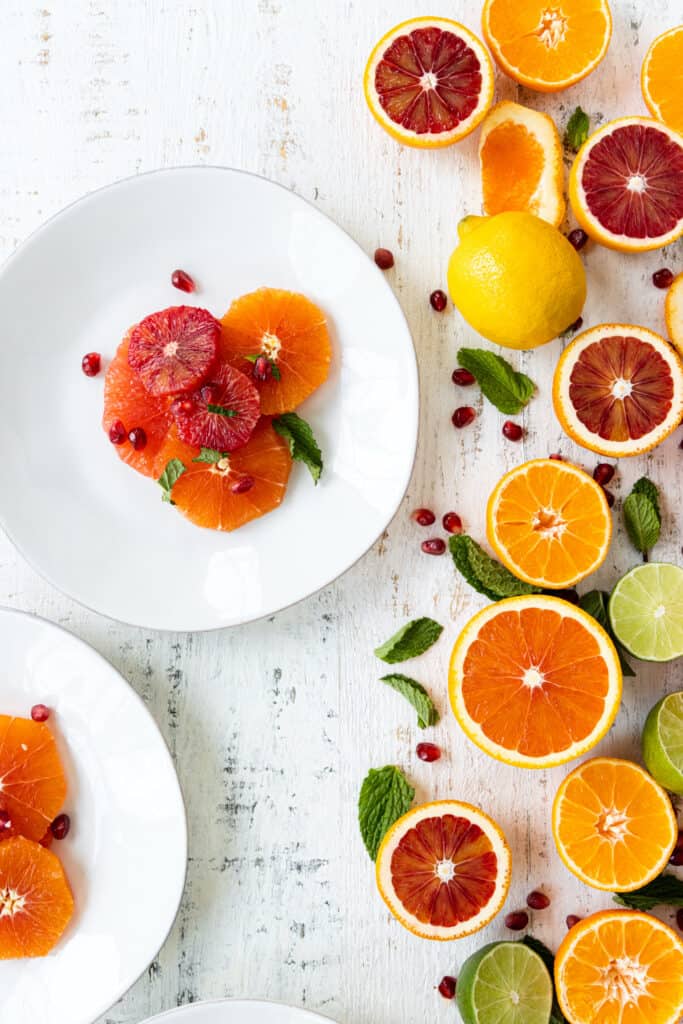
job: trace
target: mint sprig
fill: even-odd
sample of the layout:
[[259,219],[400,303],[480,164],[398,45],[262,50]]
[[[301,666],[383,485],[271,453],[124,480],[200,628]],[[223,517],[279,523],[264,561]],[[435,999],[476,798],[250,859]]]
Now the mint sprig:
[[359,797],[358,808],[359,823],[362,839],[372,860],[376,860],[378,851],[385,834],[395,821],[408,811],[415,795],[415,791],[399,768],[389,765],[379,769],[371,769],[362,784]]
[[229,453],[225,453],[211,448],[202,447],[199,455],[193,458],[193,463],[201,463],[216,464],[225,458],[229,457]]
[[655,906],[663,905],[677,907],[683,907],[683,880],[670,873],[666,873],[659,876],[645,886],[632,892],[615,894],[613,898],[617,904],[634,910],[651,911]]
[[635,483],[630,494],[623,503],[623,512],[626,529],[632,544],[643,556],[644,561],[648,560],[648,552],[658,541],[661,529],[661,513],[659,505],[659,493],[655,485],[644,476]]
[[184,464],[180,459],[174,458],[168,461],[163,472],[157,481],[162,489],[162,500],[172,505],[176,504],[172,499],[171,494],[173,487],[182,474],[187,470]]
[[614,635],[608,613],[609,592],[594,590],[581,596],[579,600],[579,607],[593,617],[605,630],[614,644],[619,658],[623,677],[635,677],[636,674],[627,659],[623,648]]
[[238,415],[237,411],[219,404],[208,403],[207,408],[208,412],[228,418],[234,418]]
[[590,128],[590,123],[588,115],[584,112],[580,106],[577,106],[569,119],[565,132],[564,139],[565,147],[576,154],[588,137]]
[[295,413],[291,412],[281,415],[272,421],[272,425],[276,432],[288,442],[291,456],[296,461],[302,462],[307,466],[316,485],[322,473],[323,467],[322,454],[309,424]]
[[525,407],[535,392],[535,384],[528,376],[515,370],[507,360],[489,350],[461,348],[458,353],[458,363],[474,375],[485,397],[501,412],[507,414],[517,414]]
[[520,580],[501,564],[486,553],[482,547],[466,534],[453,535],[449,541],[449,546],[456,568],[471,586],[478,592],[495,601],[510,597],[527,595],[541,592],[541,588]]
[[374,652],[377,657],[389,664],[398,663],[419,656],[432,646],[439,638],[444,628],[431,618],[425,617],[408,622],[383,644],[376,648]]
[[417,712],[417,725],[421,729],[437,724],[439,720],[439,713],[426,689],[416,680],[402,674],[397,673],[384,676],[381,680],[404,697]]

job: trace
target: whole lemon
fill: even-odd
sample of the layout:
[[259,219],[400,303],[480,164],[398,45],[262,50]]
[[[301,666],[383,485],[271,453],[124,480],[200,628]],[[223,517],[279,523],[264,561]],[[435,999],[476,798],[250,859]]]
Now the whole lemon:
[[524,212],[505,212],[491,217],[466,217],[459,225],[460,243],[451,255],[448,270],[448,287],[453,302],[468,323],[482,336],[500,345],[517,349],[529,349],[548,343],[575,322],[580,315],[586,298],[586,278],[582,261],[569,241],[554,227],[534,215]]

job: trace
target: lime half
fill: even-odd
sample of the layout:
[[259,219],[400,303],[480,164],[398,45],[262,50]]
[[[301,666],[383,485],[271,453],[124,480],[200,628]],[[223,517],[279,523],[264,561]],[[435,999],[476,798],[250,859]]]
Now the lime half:
[[553,986],[549,973],[540,956],[522,942],[507,942],[503,941],[487,945],[467,959],[459,972],[457,988],[457,1007],[465,1024],[549,1024],[553,998]]
[[613,631],[619,642],[634,656],[642,660],[666,662],[683,655],[683,568],[665,563],[646,563],[638,566],[626,574],[615,586],[609,602],[609,615]]
[[661,699],[651,710],[646,720],[642,737],[642,746],[644,762],[649,772],[660,785],[674,794],[683,796],[683,692],[676,692]]

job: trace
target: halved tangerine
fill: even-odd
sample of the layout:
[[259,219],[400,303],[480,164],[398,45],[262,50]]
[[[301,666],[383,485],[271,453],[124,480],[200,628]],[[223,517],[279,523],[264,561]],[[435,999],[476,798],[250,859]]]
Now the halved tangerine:
[[676,348],[679,354],[683,356],[683,273],[679,273],[668,290],[665,302],[665,317],[669,338]]
[[29,719],[0,715],[0,806],[10,815],[13,831],[39,842],[63,805],[67,789],[65,776],[54,738],[47,725]]
[[0,844],[0,960],[45,956],[59,941],[73,915],[74,905],[73,897],[61,863],[53,853],[36,842],[18,836]]
[[130,365],[138,374],[147,391],[156,396],[170,395],[192,391],[205,379],[217,356],[220,326],[210,312],[199,307],[179,306],[152,313],[130,330],[128,358]]
[[553,402],[556,414],[563,428],[572,439],[582,446],[605,456],[620,457],[642,454],[659,444],[677,428],[683,416],[683,365],[677,353],[662,337],[645,328],[621,324],[604,324],[582,333],[565,349],[556,367],[553,384]]
[[451,799],[426,804],[411,810],[395,822],[383,839],[376,859],[376,879],[381,896],[396,919],[415,935],[440,941],[456,939],[480,930],[500,911],[508,892],[511,870],[511,853],[502,830],[490,817],[472,805]]
[[645,102],[653,116],[677,131],[683,133],[683,25],[679,25],[660,35],[652,42],[643,62],[641,73],[641,88]]

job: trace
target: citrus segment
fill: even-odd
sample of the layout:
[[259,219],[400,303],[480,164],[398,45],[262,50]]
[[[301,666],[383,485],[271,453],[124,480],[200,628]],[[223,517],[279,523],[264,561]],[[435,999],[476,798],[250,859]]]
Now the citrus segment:
[[670,661],[683,655],[683,569],[675,565],[655,562],[636,566],[616,584],[611,596],[608,609],[612,628],[617,639],[632,655],[643,660],[661,662]]
[[9,814],[13,831],[38,842],[62,807],[66,794],[66,781],[54,738],[47,725],[22,718],[0,715],[0,807]]
[[581,80],[596,68],[605,55],[611,38],[612,21],[608,0],[562,0],[562,4],[541,0],[485,0],[482,16],[483,33],[496,61],[503,71],[516,81],[538,91],[551,92],[562,90]]
[[648,770],[655,780],[666,789],[679,796],[683,796],[683,690],[662,698],[651,710],[646,720],[642,737],[643,759]]
[[456,801],[438,801],[412,810],[395,822],[383,839],[376,860],[376,876],[380,894],[396,919],[415,934],[425,938],[444,940],[459,938],[483,928],[502,907],[509,887],[511,860],[509,848],[499,826],[476,807]]
[[221,354],[226,361],[243,373],[252,374],[254,357],[267,356],[271,370],[267,380],[254,382],[261,396],[261,411],[266,415],[274,415],[293,410],[307,398],[327,379],[332,353],[326,318],[322,310],[303,295],[279,289],[262,288],[235,300],[222,320]]
[[683,1011],[683,943],[673,930],[653,916],[638,911],[612,910],[591,915],[573,926],[562,941],[555,960],[555,981],[558,1000],[569,1024],[677,1024]]
[[457,981],[457,1006],[464,1024],[548,1024],[553,1002],[553,987],[549,972],[538,953],[522,942],[496,942],[485,946],[467,959],[460,969]]
[[437,18],[417,18],[399,24],[385,35],[374,48],[365,70],[364,87],[367,103],[374,117],[393,137],[404,143],[420,147],[442,147],[457,141],[471,132],[480,123],[491,103],[493,92],[493,69],[487,53],[480,41],[464,26],[454,21]]
[[683,272],[676,277],[668,290],[665,302],[665,315],[668,334],[671,341],[676,347],[679,353],[683,356]]
[[510,101],[501,101],[489,112],[482,126],[479,147],[482,181],[484,214],[491,215],[512,210],[527,211],[558,227],[566,213],[563,192],[563,155],[561,142],[555,124],[549,116]]
[[661,123],[642,117],[632,117],[609,122],[590,137],[579,151],[570,173],[569,192],[572,209],[581,226],[592,238],[608,247],[623,251],[644,251],[665,246],[683,234],[683,137]]
[[130,330],[128,357],[131,366],[138,374],[147,391],[156,396],[175,394],[194,390],[207,375],[217,356],[220,325],[208,311],[197,307],[179,306],[166,309],[149,315]]
[[493,491],[487,506],[487,533],[490,543],[507,568],[524,581],[546,588],[564,589],[572,586],[598,568],[606,557],[611,537],[612,521],[603,489],[584,471],[568,463],[549,459],[539,459],[525,463],[506,474]]
[[644,100],[653,116],[667,124],[671,128],[683,134],[683,25],[679,25],[657,37],[650,46],[643,63],[641,73],[641,84]]
[[19,836],[0,844],[0,959],[46,956],[60,939],[72,916],[74,907],[73,898],[61,864],[57,857],[38,843]]
[[176,398],[171,407],[180,438],[190,444],[228,452],[233,451],[247,443],[260,416],[260,398],[256,388],[247,376],[225,363],[220,363],[209,373],[209,379],[194,393]]
[[669,797],[644,769],[631,762],[614,758],[594,758],[580,765],[566,777],[558,789],[553,806],[552,825],[556,848],[567,868],[587,885],[604,891],[627,892],[642,887],[659,875],[666,865],[677,840],[678,832],[677,822]]
[[588,614],[558,598],[538,595],[502,600],[476,614],[460,633],[452,652],[449,677],[450,700],[456,718],[468,737],[485,752],[503,762],[530,768],[542,768],[564,763],[591,749],[601,739],[616,717],[621,697],[621,672],[615,648],[604,630]]

